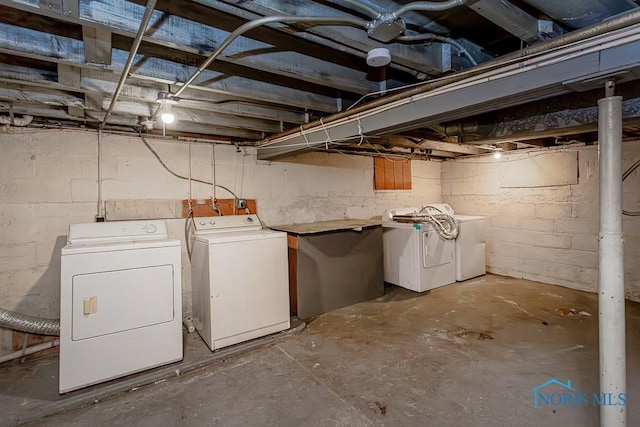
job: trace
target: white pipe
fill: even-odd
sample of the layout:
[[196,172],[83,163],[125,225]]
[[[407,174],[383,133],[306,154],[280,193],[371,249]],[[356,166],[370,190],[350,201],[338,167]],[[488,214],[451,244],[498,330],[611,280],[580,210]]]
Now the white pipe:
[[97,218],[104,218],[102,194],[102,130],[98,130],[97,153],[97,209]]
[[41,351],[59,346],[60,340],[57,339],[55,340],[39,344],[26,348],[24,351],[22,350],[0,356],[0,364],[23,357]]
[[157,0],[148,0],[145,11],[136,35],[130,50],[129,55],[122,72],[116,89],[112,97],[111,102],[100,125],[99,129],[104,129],[106,125],[107,120],[112,113],[116,103],[124,86],[125,81],[128,76],[136,55],[149,22],[151,18],[157,2]]
[[599,179],[600,230],[599,235],[599,341],[600,389],[601,397],[611,392],[614,404],[600,405],[600,423],[602,427],[625,426],[627,419],[627,408],[623,405],[617,405],[621,393],[626,400],[625,306],[624,279],[624,250],[622,225],[622,96],[613,96],[613,82],[607,82],[606,97],[598,101]]

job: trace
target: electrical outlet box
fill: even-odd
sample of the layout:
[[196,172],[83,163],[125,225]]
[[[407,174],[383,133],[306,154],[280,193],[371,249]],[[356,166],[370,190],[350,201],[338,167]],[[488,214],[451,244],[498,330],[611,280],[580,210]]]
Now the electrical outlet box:
[[242,199],[238,198],[239,199],[235,199],[235,205],[236,209],[244,209],[248,206],[247,205],[246,199]]

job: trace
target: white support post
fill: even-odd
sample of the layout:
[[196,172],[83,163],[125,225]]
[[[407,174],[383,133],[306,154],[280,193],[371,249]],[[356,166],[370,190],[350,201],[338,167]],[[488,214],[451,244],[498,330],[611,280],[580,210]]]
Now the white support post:
[[605,86],[605,98],[598,100],[599,175],[599,201],[600,211],[599,226],[599,335],[600,389],[601,396],[608,395],[613,397],[603,401],[600,407],[600,423],[602,427],[627,426],[627,409],[618,398],[622,392],[626,399],[625,308],[624,271],[623,257],[624,251],[622,228],[622,97],[613,95],[615,84],[609,80]]

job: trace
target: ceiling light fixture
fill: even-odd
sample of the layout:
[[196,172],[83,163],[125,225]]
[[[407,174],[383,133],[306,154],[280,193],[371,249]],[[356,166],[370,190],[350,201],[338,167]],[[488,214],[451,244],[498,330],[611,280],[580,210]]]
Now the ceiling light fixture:
[[174,123],[175,117],[172,111],[172,106],[178,103],[178,98],[174,97],[168,92],[161,91],[158,94],[156,101],[158,103],[161,105],[161,111],[160,118],[164,124],[169,124]]
[[496,159],[500,159],[502,156],[502,155],[501,151],[496,151],[493,153],[493,157]]
[[366,62],[369,66],[376,67],[380,67],[388,65],[391,61],[391,56],[389,50],[386,48],[374,48],[369,51],[367,55]]

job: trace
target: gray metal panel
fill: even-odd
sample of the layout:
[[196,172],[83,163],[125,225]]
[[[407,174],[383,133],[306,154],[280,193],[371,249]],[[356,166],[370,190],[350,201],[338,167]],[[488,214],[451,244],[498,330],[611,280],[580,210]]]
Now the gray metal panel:
[[382,238],[382,226],[378,226],[358,231],[347,230],[298,236],[297,292],[298,300],[297,304],[298,318],[307,318],[339,308],[381,296],[384,291],[384,284]]
[[91,63],[107,65],[111,65],[111,51],[112,47],[111,42],[111,32],[107,30],[103,29],[92,28],[84,26],[83,29],[84,53],[84,58],[87,63]]

